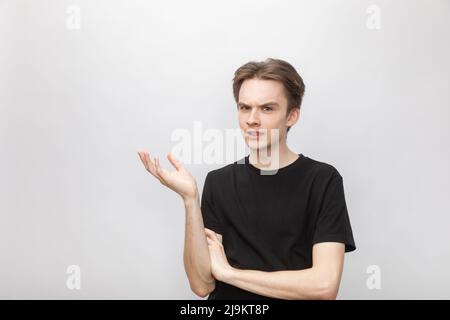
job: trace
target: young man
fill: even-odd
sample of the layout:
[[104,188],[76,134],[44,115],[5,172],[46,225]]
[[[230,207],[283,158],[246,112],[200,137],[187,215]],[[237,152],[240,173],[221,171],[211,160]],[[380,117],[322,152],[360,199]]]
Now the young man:
[[293,67],[283,60],[269,59],[262,62],[250,62],[237,69],[233,81],[233,91],[236,102],[240,128],[251,153],[244,158],[207,174],[200,203],[195,180],[172,155],[167,157],[177,170],[171,173],[160,167],[158,158],[153,162],[147,152],[139,152],[142,161],[148,170],[165,185],[178,193],[184,199],[186,214],[184,264],[191,288],[197,295],[211,299],[335,299],[338,292],[344,261],[344,253],[356,250],[346,205],[342,177],[333,166],[294,152],[287,147],[286,140],[288,131],[298,121],[304,90],[303,80]]

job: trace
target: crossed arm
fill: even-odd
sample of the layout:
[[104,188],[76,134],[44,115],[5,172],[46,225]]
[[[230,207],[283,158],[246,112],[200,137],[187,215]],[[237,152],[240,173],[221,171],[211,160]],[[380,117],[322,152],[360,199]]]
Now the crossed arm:
[[[177,192],[184,199],[186,210],[186,230],[185,235],[184,262],[185,268],[192,290],[201,296],[205,296],[214,290],[216,279],[254,293],[271,297],[289,299],[336,299],[343,267],[345,246],[343,243],[329,242],[320,243],[313,246],[313,265],[310,269],[269,272],[250,270],[240,270],[230,266],[226,257],[222,243],[222,236],[204,227],[195,180],[189,172],[169,153],[168,158],[177,171],[169,172],[160,167],[159,160],[152,161],[148,152],[139,152],[140,157],[146,169],[164,185]],[[205,235],[208,243],[205,247]]]
[[269,272],[254,270],[245,270],[237,269],[229,265],[224,250],[222,243],[222,236],[217,234],[213,231],[205,228],[211,262],[211,270],[215,279],[254,293],[265,296],[282,299],[336,299],[342,274],[344,260],[345,246],[343,243],[331,242],[318,243],[313,246],[313,267],[301,270],[292,270]]

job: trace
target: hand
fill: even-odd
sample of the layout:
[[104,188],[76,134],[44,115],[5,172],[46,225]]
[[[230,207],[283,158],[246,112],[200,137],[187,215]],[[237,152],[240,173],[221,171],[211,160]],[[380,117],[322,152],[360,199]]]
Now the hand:
[[170,152],[167,157],[171,164],[175,167],[176,171],[169,171],[162,168],[159,162],[159,157],[152,161],[148,152],[144,151],[139,151],[138,154],[147,171],[151,173],[155,177],[164,185],[177,193],[185,200],[195,198],[197,197],[198,193],[196,180]]
[[211,272],[215,279],[220,281],[224,281],[230,277],[234,269],[229,263],[226,257],[223,245],[219,240],[215,232],[209,229],[205,228],[205,232],[207,240],[210,257],[211,265]]

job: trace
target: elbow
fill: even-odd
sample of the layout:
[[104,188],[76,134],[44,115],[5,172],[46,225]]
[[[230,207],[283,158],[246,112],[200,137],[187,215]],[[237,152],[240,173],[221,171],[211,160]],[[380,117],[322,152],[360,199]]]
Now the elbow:
[[207,291],[209,290],[199,289],[192,289],[193,292],[199,297],[204,298],[208,296],[210,292]]
[[338,292],[337,290],[331,289],[326,289],[320,296],[320,300],[336,300]]
[[206,286],[196,287],[191,286],[191,289],[194,293],[195,294],[200,297],[203,298],[207,297],[214,289],[215,286],[209,287]]
[[319,288],[317,295],[317,299],[320,300],[336,300],[338,292],[338,286],[335,281],[331,281],[333,282],[325,282],[320,285]]

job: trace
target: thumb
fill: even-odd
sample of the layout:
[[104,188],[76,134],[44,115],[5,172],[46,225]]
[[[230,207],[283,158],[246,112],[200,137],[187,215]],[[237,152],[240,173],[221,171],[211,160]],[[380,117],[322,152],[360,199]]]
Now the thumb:
[[178,161],[171,152],[167,155],[167,157],[170,162],[176,169],[178,172],[181,168],[182,170],[182,166],[181,162]]
[[215,232],[209,229],[205,228],[205,232],[207,239],[208,239],[212,242],[215,242],[220,243],[220,241]]

